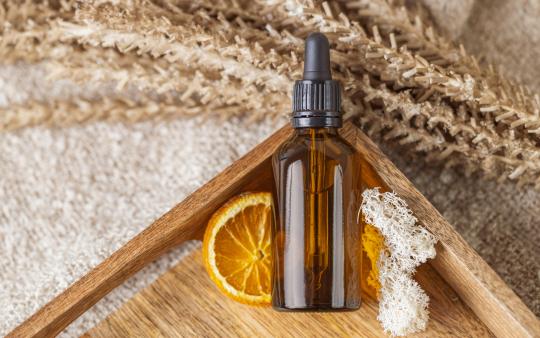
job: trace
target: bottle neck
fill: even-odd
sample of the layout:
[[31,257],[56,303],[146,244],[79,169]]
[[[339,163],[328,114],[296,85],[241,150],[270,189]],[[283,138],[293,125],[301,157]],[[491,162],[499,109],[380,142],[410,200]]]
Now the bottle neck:
[[336,127],[315,127],[311,128],[296,128],[294,132],[298,135],[321,136],[325,135],[326,136],[337,136],[338,134],[338,128]]

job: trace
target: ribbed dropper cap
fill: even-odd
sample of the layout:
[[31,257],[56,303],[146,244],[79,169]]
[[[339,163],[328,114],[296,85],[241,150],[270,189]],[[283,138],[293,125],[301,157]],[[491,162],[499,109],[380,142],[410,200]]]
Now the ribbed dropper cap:
[[293,94],[293,114],[292,123],[294,128],[319,127],[341,127],[342,123],[340,108],[341,103],[339,82],[332,80],[330,62],[330,49],[328,40],[324,34],[320,33],[311,33],[306,40],[305,44],[304,59],[304,72],[303,79],[295,82]]

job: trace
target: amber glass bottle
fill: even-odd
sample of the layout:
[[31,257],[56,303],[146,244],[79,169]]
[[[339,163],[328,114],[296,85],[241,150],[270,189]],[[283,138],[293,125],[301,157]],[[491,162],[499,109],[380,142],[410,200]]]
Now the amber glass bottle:
[[340,93],[339,82],[331,80],[328,41],[321,33],[313,33],[306,39],[304,79],[296,82],[293,94],[293,114],[292,123],[295,130],[294,135],[282,145],[273,158],[273,164],[276,187],[276,204],[278,216],[273,229],[273,288],[272,301],[275,309],[289,311],[344,311],[357,309],[360,305],[361,229],[357,221],[357,213],[359,205],[360,167],[354,148],[338,135],[338,129],[342,123],[340,112]]

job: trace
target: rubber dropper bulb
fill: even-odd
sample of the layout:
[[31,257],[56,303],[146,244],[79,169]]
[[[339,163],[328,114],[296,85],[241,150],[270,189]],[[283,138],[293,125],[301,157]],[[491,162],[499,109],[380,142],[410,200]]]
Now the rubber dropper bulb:
[[304,69],[303,80],[332,80],[330,64],[330,49],[328,40],[324,34],[316,32],[317,33],[311,33],[307,38],[305,42],[304,61]]

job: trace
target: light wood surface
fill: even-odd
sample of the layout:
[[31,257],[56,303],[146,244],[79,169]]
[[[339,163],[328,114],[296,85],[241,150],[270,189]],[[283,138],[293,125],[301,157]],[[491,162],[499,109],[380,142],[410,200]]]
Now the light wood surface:
[[[323,337],[380,337],[385,335],[376,318],[378,311],[378,304],[364,294],[362,307],[358,311],[343,313],[287,313],[277,312],[268,307],[262,308],[251,307],[231,301],[221,294],[208,277],[203,265],[200,250],[197,249],[156,281],[136,295],[116,312],[87,333],[84,337],[100,338],[121,337]],[[430,296],[430,322],[426,331],[414,336],[421,337],[489,337],[490,333],[484,325],[459,298],[431,266],[426,263],[419,271],[416,278]]]
[[[15,329],[9,336],[16,337],[41,337],[55,335],[110,291],[150,262],[183,241],[201,237],[206,221],[214,210],[228,199],[241,191],[254,190],[270,190],[270,156],[291,133],[290,127],[284,127],[217,176],[147,228],[110,257]],[[435,268],[457,293],[460,297],[498,337],[522,336],[540,337],[540,323],[534,315],[482,259],[468,245],[403,175],[357,127],[348,121],[341,133],[367,158],[366,169],[372,165],[389,187],[405,199],[420,221],[428,227],[440,240],[437,257],[433,264]]]

